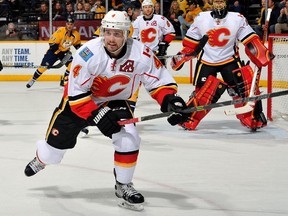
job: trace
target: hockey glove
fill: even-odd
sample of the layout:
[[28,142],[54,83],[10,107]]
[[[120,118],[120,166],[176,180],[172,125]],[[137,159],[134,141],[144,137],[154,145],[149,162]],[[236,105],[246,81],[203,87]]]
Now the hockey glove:
[[1,60],[0,63],[0,71],[2,71],[3,67]]
[[159,46],[157,56],[163,56],[167,55],[167,50],[169,46],[169,44],[167,42],[163,41],[159,43],[158,46]]
[[97,126],[100,131],[106,136],[110,138],[112,138],[112,134],[117,133],[121,130],[121,126],[116,122],[120,120],[120,119],[117,113],[117,111],[112,110],[108,107],[107,106],[105,107],[101,107],[98,109],[93,111],[91,116],[88,119],[89,124],[93,126]]
[[173,112],[167,119],[167,120],[172,126],[183,123],[187,121],[189,117],[189,114],[187,114],[181,113],[182,110],[187,108],[187,106],[184,100],[180,97],[176,95],[172,94],[169,94],[164,97],[161,107],[161,111],[164,112],[168,112],[173,111]]
[[[167,55],[167,50],[169,46],[170,45],[166,42],[165,41],[161,42],[157,45],[159,46],[158,51],[156,56],[163,56]],[[165,66],[166,66],[166,60],[164,59],[160,59],[161,63]]]

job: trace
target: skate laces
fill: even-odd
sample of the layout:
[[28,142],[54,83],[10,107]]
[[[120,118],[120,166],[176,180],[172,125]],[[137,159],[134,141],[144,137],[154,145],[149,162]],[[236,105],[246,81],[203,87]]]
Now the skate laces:
[[36,157],[29,163],[29,165],[34,172],[36,173],[45,168],[45,165],[38,161]]
[[127,183],[129,184],[124,184],[120,185],[121,189],[123,193],[123,195],[125,195],[129,197],[133,196],[134,195],[139,194],[133,186],[133,183]]

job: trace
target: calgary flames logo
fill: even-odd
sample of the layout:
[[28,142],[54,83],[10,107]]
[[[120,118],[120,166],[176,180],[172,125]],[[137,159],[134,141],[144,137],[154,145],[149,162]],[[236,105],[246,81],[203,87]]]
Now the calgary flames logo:
[[207,32],[207,33],[209,37],[208,43],[213,47],[215,46],[222,47],[226,45],[228,45],[227,44],[229,40],[230,39],[225,36],[229,36],[231,35],[230,31],[226,28],[221,28],[217,29],[213,29]]
[[130,78],[122,75],[118,75],[120,76],[110,77],[112,78],[102,77],[97,77],[93,80],[93,84],[91,88],[92,94],[96,97],[100,98],[105,97],[109,97],[114,96],[122,92],[125,88],[124,86],[130,82]]
[[156,38],[157,33],[156,29],[152,28],[147,28],[149,29],[142,30],[141,33],[141,39],[142,43],[147,43],[145,42],[149,43],[153,42]]

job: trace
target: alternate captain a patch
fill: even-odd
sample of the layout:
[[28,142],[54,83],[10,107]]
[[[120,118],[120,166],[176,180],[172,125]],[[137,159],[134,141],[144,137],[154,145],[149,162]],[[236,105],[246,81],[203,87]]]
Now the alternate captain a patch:
[[85,47],[79,54],[84,61],[86,62],[94,55],[91,50],[87,47]]

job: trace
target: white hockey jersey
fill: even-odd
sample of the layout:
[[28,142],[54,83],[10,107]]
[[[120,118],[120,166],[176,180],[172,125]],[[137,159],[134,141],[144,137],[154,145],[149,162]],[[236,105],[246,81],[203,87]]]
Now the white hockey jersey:
[[73,111],[82,118],[86,118],[100,105],[108,101],[117,100],[127,100],[134,94],[141,82],[146,89],[151,95],[155,99],[161,104],[161,97],[156,95],[163,90],[170,93],[177,93],[177,84],[169,72],[154,55],[150,49],[143,44],[131,38],[127,39],[127,49],[125,54],[119,59],[111,58],[104,48],[102,37],[91,40],[84,44],[81,48],[77,50],[73,60],[70,72],[68,84],[68,89],[69,103]]
[[200,40],[206,33],[210,38],[204,47],[204,51],[201,57],[202,62],[210,65],[214,65],[227,63],[233,59],[233,55],[238,56],[238,41],[243,41],[247,37],[253,33],[255,33],[251,26],[248,23],[245,17],[239,13],[233,12],[228,12],[227,16],[223,19],[219,20],[215,19],[211,16],[211,11],[206,12],[201,12],[195,19],[194,23],[190,27],[186,34],[187,38],[190,38],[196,40]]
[[173,26],[169,20],[165,17],[161,15],[158,15],[154,14],[152,18],[149,20],[145,20],[143,15],[138,16],[136,20],[133,23],[133,27],[134,31],[132,37],[140,41],[154,51],[154,52],[158,50],[158,44],[163,40],[163,36],[169,34],[174,34],[175,30]]

